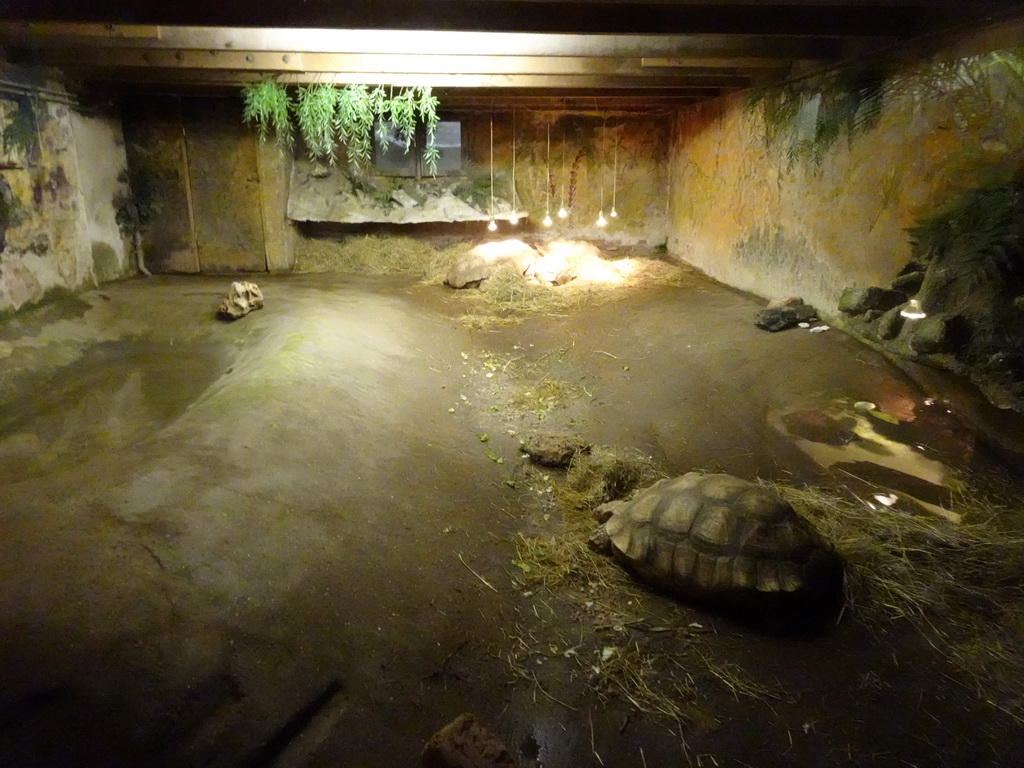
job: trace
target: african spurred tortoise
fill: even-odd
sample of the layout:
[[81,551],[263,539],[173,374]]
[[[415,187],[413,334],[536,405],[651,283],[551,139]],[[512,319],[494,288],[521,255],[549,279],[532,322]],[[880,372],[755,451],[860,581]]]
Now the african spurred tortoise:
[[659,481],[628,501],[612,501],[597,508],[597,518],[604,523],[592,539],[594,546],[609,552],[645,581],[680,596],[718,602],[744,608],[786,604],[833,604],[842,591],[843,571],[841,560],[806,520],[776,494],[763,487],[728,475],[691,472],[683,476]]

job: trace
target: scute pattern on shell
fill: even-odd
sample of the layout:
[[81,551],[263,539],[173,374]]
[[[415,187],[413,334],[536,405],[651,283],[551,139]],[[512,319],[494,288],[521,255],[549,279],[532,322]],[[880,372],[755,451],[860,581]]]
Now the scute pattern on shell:
[[628,502],[618,504],[605,525],[615,556],[645,579],[687,597],[708,598],[744,591],[763,593],[824,592],[831,588],[838,558],[816,532],[792,507],[768,489],[728,475],[695,473],[659,481]]

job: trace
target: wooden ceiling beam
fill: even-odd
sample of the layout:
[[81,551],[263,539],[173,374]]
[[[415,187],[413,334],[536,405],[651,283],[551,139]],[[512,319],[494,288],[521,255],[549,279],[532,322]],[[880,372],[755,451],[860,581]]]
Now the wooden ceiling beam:
[[202,69],[291,73],[360,73],[399,72],[427,74],[550,75],[603,75],[660,78],[738,77],[737,68],[727,65],[713,66],[714,59],[704,60],[705,66],[685,66],[680,59],[663,59],[663,64],[652,66],[647,59],[600,57],[546,56],[509,56],[313,53],[298,51],[289,52],[166,50],[131,49],[82,49],[29,52],[25,61],[38,65],[68,67]]
[[[764,59],[829,59],[841,56],[845,39],[839,33],[813,38],[798,36],[655,34],[569,34],[359,29],[245,28],[176,26],[139,27],[87,24],[49,24],[0,21],[0,44],[38,49],[83,48],[90,50],[124,47],[161,49],[219,51],[341,53],[429,55],[558,56],[662,58],[672,57]],[[894,41],[891,36],[861,39],[860,44],[883,46]]]
[[[379,72],[325,73],[296,72],[279,74],[278,81],[293,85],[317,83],[358,84],[372,85],[383,84],[401,87],[426,86],[437,88],[482,88],[495,89],[516,88],[539,89],[599,89],[605,91],[625,89],[643,89],[656,93],[660,90],[682,88],[695,93],[702,92],[705,97],[714,96],[722,90],[746,87],[750,81],[745,76],[663,77],[654,78],[646,76],[509,74],[431,74],[400,72]],[[162,68],[100,68],[84,67],[65,70],[69,78],[94,84],[137,81],[144,82],[175,82],[196,84],[241,85],[261,79],[265,74],[257,71],[237,71],[210,69]]]
[[910,35],[927,21],[928,13],[951,8],[975,16],[989,8],[1008,5],[1004,0],[976,0],[956,3],[925,0],[880,4],[875,1],[836,0],[826,3],[740,0],[736,2],[670,2],[662,0],[546,0],[391,0],[385,4],[377,0],[305,0],[300,3],[254,3],[250,0],[221,0],[216,3],[197,3],[192,0],[91,0],[87,3],[57,3],[37,0],[7,0],[0,16],[35,21],[147,23],[174,24],[289,26],[332,28],[361,27],[416,30],[437,29],[513,30],[577,33],[610,33],[623,31],[657,33],[688,32],[707,34],[780,34],[857,36],[887,34]]

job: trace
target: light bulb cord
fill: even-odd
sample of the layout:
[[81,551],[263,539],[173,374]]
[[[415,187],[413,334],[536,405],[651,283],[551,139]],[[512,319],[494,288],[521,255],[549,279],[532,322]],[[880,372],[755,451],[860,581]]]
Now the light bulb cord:
[[617,164],[618,144],[618,140],[616,135],[613,152],[614,161],[613,162],[613,185],[612,208],[615,209],[616,205],[617,179]]
[[546,208],[546,214],[550,213],[550,140],[550,119],[547,123],[547,157],[546,176],[544,182],[545,186]]
[[494,172],[493,149],[493,112],[490,117],[490,151],[489,155],[490,163],[490,202],[489,213],[491,218],[493,219],[494,206]]

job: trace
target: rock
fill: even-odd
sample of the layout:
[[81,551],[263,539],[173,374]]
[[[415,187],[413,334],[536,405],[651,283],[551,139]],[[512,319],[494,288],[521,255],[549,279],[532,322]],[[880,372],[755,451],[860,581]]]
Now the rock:
[[260,289],[255,283],[245,281],[241,282],[233,282],[230,290],[221,303],[218,314],[225,319],[235,320],[246,315],[254,310],[261,309],[264,305],[264,298]]
[[581,436],[565,431],[542,431],[525,436],[521,447],[534,463],[549,467],[568,467],[576,454],[589,451],[590,446]]
[[462,288],[476,285],[505,268],[512,268],[520,275],[525,275],[531,268],[540,255],[534,248],[519,240],[512,239],[484,243],[475,247],[459,258],[450,270],[444,282],[454,288]]
[[499,739],[482,725],[472,714],[467,713],[460,716],[433,735],[427,742],[421,754],[421,765],[425,768],[516,768],[516,763],[507,749]]
[[767,305],[766,309],[781,309],[799,306],[804,304],[804,300],[799,297],[793,296],[774,300]]
[[916,294],[921,288],[925,275],[924,271],[913,271],[899,276],[892,281],[890,289],[907,294],[908,296]]
[[920,261],[914,260],[910,260],[898,274],[901,276],[916,272],[924,272],[926,269],[926,264]]
[[931,354],[950,350],[951,342],[948,323],[946,319],[940,316],[930,316],[923,319],[914,321],[912,326],[907,329],[909,333],[909,346],[915,352],[921,354]]
[[876,329],[877,337],[881,340],[890,340],[896,338],[900,333],[904,325],[905,319],[900,313],[903,305],[900,305],[889,310],[882,315],[880,320]]
[[860,315],[872,309],[886,311],[906,301],[907,297],[903,292],[873,286],[866,288],[851,287],[844,290],[838,304],[839,311],[851,315]]
[[809,321],[818,315],[811,305],[802,304],[783,308],[767,308],[759,310],[755,313],[754,323],[757,327],[770,332],[776,332],[796,326],[801,322]]
[[403,189],[396,189],[391,194],[390,199],[397,205],[403,208],[407,209],[415,207],[419,205],[419,202]]
[[865,322],[872,323],[876,321],[884,315],[883,311],[872,309],[865,312],[863,318]]

